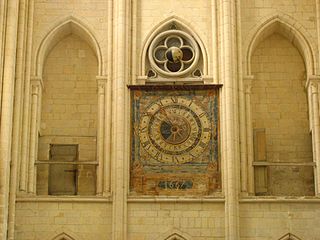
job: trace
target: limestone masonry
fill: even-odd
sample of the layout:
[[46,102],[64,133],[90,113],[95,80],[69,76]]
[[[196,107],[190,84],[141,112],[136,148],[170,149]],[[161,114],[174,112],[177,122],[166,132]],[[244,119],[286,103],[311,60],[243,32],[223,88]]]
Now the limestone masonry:
[[320,240],[320,0],[0,0],[0,240]]

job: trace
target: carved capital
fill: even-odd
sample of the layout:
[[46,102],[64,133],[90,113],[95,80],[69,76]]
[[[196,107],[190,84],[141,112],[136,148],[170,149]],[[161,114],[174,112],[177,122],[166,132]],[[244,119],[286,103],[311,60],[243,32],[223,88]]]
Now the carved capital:
[[318,87],[320,83],[320,76],[318,75],[312,75],[310,76],[309,76],[307,80],[306,87],[309,92],[310,90],[312,94],[317,94],[318,92],[318,88],[320,87]]
[[96,76],[97,85],[98,93],[99,94],[105,94],[105,87],[108,80],[108,77],[106,76]]
[[31,94],[34,95],[38,95],[41,89],[42,91],[43,87],[43,82],[41,77],[36,76],[32,76],[30,81],[31,85],[31,90],[32,90]]
[[105,84],[108,80],[108,76],[104,75],[98,75],[100,76],[96,76],[97,84]]
[[244,87],[245,94],[251,94],[253,79],[254,81],[254,76],[252,75],[248,75],[243,77]]
[[309,87],[311,91],[311,94],[318,94],[319,83],[315,82],[311,82]]

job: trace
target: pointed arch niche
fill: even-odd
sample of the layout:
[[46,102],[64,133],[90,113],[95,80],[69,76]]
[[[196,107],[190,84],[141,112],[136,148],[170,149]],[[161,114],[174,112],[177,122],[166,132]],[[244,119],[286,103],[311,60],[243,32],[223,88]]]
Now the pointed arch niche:
[[250,40],[247,48],[246,55],[246,75],[251,77],[252,73],[251,69],[252,61],[252,56],[254,52],[260,43],[267,38],[273,34],[277,34],[281,35],[294,45],[298,50],[303,58],[306,67],[306,71],[307,76],[315,75],[315,57],[313,49],[311,44],[306,37],[311,38],[304,28],[299,23],[287,16],[283,14],[278,14],[273,16],[269,17],[258,25],[249,35]]
[[74,34],[78,36],[83,40],[87,42],[92,49],[96,55],[98,63],[98,68],[97,75],[101,76],[103,71],[103,63],[101,49],[96,38],[92,32],[93,32],[90,28],[78,19],[73,17],[68,17],[52,28],[44,38],[41,42],[37,51],[36,52],[36,58],[34,70],[34,75],[39,77],[42,76],[44,64],[45,59],[46,60],[47,56],[55,45],[67,36],[71,34]]
[[[206,82],[213,80],[207,75],[209,74],[208,63],[208,56],[205,45],[193,29],[182,19],[176,16],[173,16],[161,22],[151,30],[143,44],[143,47],[140,56],[140,64],[138,81],[143,82],[150,82],[160,80],[157,82],[170,81],[188,81],[195,82],[199,81]],[[170,50],[170,44],[166,45],[166,39],[174,40],[175,35],[176,36],[181,39],[182,45],[188,46],[192,51],[193,57],[190,63],[182,61],[187,67],[178,71],[174,70],[170,71],[165,66],[161,66],[161,62],[156,60],[156,50],[163,45],[165,49],[164,52]],[[186,56],[184,50],[182,55]],[[163,60],[167,60],[165,56]],[[184,46],[181,48],[183,51]],[[181,59],[184,60],[184,57]]]
[[187,233],[181,232],[181,231],[177,229],[172,229],[174,230],[170,230],[156,238],[155,240],[192,240],[191,235],[190,237]]
[[65,233],[62,233],[60,234],[55,237],[49,240],[76,240],[76,239],[71,237],[71,236]]
[[301,240],[303,239],[299,238],[296,236],[290,233],[288,233],[286,234],[277,240]]
[[[318,190],[316,168],[317,144],[315,126],[313,119],[314,113],[313,107],[309,105],[312,101],[311,87],[309,88],[310,79],[315,79],[315,60],[311,45],[303,33],[303,28],[297,23],[277,15],[266,20],[256,29],[248,46],[246,56],[246,74],[244,78],[246,115],[248,169],[241,169],[245,174],[247,170],[248,192],[257,195],[294,196],[314,195]],[[287,189],[288,183],[294,188]],[[308,90],[306,94],[305,87]]]
[[[74,17],[68,17],[53,27],[44,38],[40,44],[35,56],[34,74],[30,83],[31,93],[30,114],[31,112],[29,158],[27,164],[21,164],[21,176],[27,176],[21,180],[22,185],[26,185],[27,191],[41,195],[88,195],[103,194],[106,190],[107,183],[103,183],[104,171],[104,151],[103,146],[105,139],[105,99],[106,77],[102,75],[103,71],[101,49],[90,28]],[[58,171],[67,172],[75,176],[62,176],[60,183],[51,181],[55,174],[62,175]],[[74,179],[68,190],[64,189],[67,184],[62,183]],[[71,160],[66,158],[68,151],[73,153]],[[58,159],[52,159],[53,151],[57,152]],[[66,150],[65,156],[59,156],[60,152]],[[59,161],[62,165],[55,163],[51,161]],[[63,188],[57,191],[52,189]]]

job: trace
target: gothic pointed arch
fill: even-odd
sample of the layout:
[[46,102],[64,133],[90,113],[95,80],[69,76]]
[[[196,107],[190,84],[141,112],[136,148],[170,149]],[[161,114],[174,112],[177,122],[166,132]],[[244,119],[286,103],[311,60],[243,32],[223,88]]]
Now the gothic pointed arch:
[[277,240],[302,240],[302,239],[298,237],[293,234],[289,233],[286,234]]
[[199,56],[202,67],[201,68],[201,75],[208,75],[208,64],[209,60],[208,54],[206,50],[207,49],[203,42],[196,32],[192,28],[188,22],[179,17],[175,16],[170,16],[172,17],[167,18],[156,25],[150,32],[145,39],[142,46],[142,50],[140,54],[140,62],[139,75],[144,76],[148,75],[148,51],[152,42],[157,36],[166,31],[171,30],[177,30],[183,32],[191,38],[190,40],[195,42],[199,48]]
[[57,233],[57,230],[53,235],[51,235],[46,239],[51,240],[79,240],[79,237],[76,237],[75,235],[68,232],[67,234],[66,231],[64,231]]
[[61,21],[52,28],[46,35],[41,42],[36,52],[36,57],[34,69],[34,76],[41,77],[43,72],[44,62],[47,56],[55,45],[61,40],[70,34],[74,34],[78,36],[83,40],[86,41],[93,50],[97,58],[98,64],[98,71],[97,75],[102,75],[103,64],[102,57],[101,49],[96,38],[93,33],[91,29],[77,18],[71,16]]
[[264,18],[257,26],[249,35],[249,39],[245,54],[246,58],[246,72],[247,76],[251,76],[251,58],[257,46],[265,39],[271,35],[275,33],[280,34],[294,45],[298,50],[302,56],[306,67],[307,75],[308,76],[314,75],[316,71],[315,56],[312,45],[309,39],[311,38],[306,30],[296,21],[292,18],[286,15],[281,13],[276,13],[278,14]]
[[188,234],[177,229],[174,229],[170,230],[156,238],[155,240],[191,240],[192,238]]
[[182,236],[176,233],[174,234],[173,234],[167,237],[165,240],[185,240],[187,239]]

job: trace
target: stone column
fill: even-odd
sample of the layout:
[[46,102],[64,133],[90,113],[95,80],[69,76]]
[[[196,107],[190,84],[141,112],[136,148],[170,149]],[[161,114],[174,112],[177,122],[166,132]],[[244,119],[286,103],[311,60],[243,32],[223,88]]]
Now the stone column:
[[113,22],[113,0],[108,0],[107,7],[108,8],[107,12],[108,16],[107,21],[108,21],[107,30],[107,60],[107,66],[106,71],[107,79],[105,98],[106,103],[105,116],[105,158],[104,173],[105,179],[104,192],[108,195],[111,191],[111,170],[112,140],[112,119],[113,121],[112,112],[112,96],[113,84],[112,86],[113,81],[112,77],[113,77]]
[[247,156],[247,165],[246,163],[247,169],[245,177],[247,175],[248,192],[250,195],[254,195],[254,170],[253,163],[254,159],[253,140],[253,129],[252,122],[251,101],[251,92],[252,86],[253,76],[247,76],[244,78],[245,90],[245,104],[246,124],[246,128]]
[[22,116],[24,96],[25,67],[26,47],[26,41],[28,33],[27,28],[29,9],[29,0],[20,0],[19,13],[19,22],[17,40],[16,68],[16,75],[14,103],[13,124],[12,144],[11,157],[10,188],[9,203],[8,230],[8,240],[13,240],[15,233],[15,207],[18,180],[19,176],[19,171],[18,171],[20,162],[22,127]]
[[211,30],[212,28],[212,43],[213,49],[212,53],[213,59],[213,80],[215,84],[219,83],[219,51],[215,50],[218,48],[218,36],[217,31],[218,33],[217,24],[218,21],[217,16],[217,1],[215,0],[211,0],[211,9],[212,25]]
[[[317,41],[318,47],[319,49],[320,43],[320,0],[316,0],[316,13],[317,29]],[[318,53],[318,59],[320,59],[320,52],[319,50],[317,51]],[[320,67],[319,65],[320,63],[319,61],[317,68],[318,66],[318,70]]]
[[225,203],[225,239],[232,240],[240,239],[239,234],[239,181],[238,177],[240,157],[239,151],[239,141],[237,131],[238,131],[236,123],[238,119],[237,113],[238,101],[236,93],[238,91],[237,86],[237,76],[235,65],[237,64],[236,43],[236,2],[231,0],[220,0],[220,12],[221,20],[220,24],[221,40],[221,67],[221,78],[223,81],[222,98],[222,119],[223,149],[222,156],[224,163],[224,181]]
[[24,79],[25,77],[24,84],[24,96],[22,110],[22,135],[20,157],[20,161],[19,184],[19,190],[22,192],[27,192],[28,188],[28,163],[30,139],[30,102],[31,92],[30,88],[31,86],[30,82],[31,72],[31,66],[33,35],[33,28],[34,22],[33,24],[34,6],[34,0],[28,0],[29,5],[28,7],[29,13],[28,11],[27,37],[25,46],[26,46],[25,68]]
[[309,104],[311,105],[311,112],[309,115],[312,120],[311,125],[312,132],[313,150],[313,159],[316,165],[315,170],[315,192],[317,196],[320,196],[320,132],[319,99],[319,91],[320,77],[314,76],[316,77],[309,78],[308,85],[308,90],[311,96]]
[[[0,0],[0,99],[2,99],[2,93],[1,88],[2,90],[3,73],[4,55],[4,49],[5,35],[4,37],[5,30],[6,14],[7,4],[7,0]],[[0,110],[2,104],[0,100]]]
[[12,133],[13,109],[15,75],[17,37],[19,0],[12,0],[6,1],[1,3],[1,7],[7,7],[0,11],[7,15],[6,24],[2,27],[6,28],[6,34],[2,40],[4,41],[3,58],[3,71],[0,89],[2,88],[0,120],[0,239],[7,239],[8,209],[9,185],[10,169],[11,155]]
[[105,119],[105,93],[107,78],[104,76],[97,76],[96,79],[97,79],[98,95],[98,111],[97,132],[97,159],[98,163],[97,172],[97,182],[96,191],[97,195],[102,195],[104,190],[104,166],[105,162],[104,155],[105,157],[104,150],[104,143]]
[[113,95],[113,136],[112,161],[113,190],[112,188],[113,200],[112,239],[115,240],[127,240],[127,199],[128,185],[125,179],[127,172],[125,167],[129,160],[126,157],[127,146],[126,143],[126,125],[127,119],[125,118],[126,114],[127,92],[127,77],[126,72],[128,60],[127,59],[128,50],[127,41],[127,33],[128,22],[127,9],[130,4],[127,0],[113,0],[113,22],[114,20],[113,38]]
[[36,187],[36,182],[35,184],[36,176],[36,172],[35,163],[37,156],[38,147],[37,142],[38,142],[39,120],[39,110],[40,106],[39,102],[41,101],[40,96],[41,98],[42,84],[42,79],[37,77],[33,77],[31,80],[31,96],[32,94],[31,101],[31,115],[30,138],[30,143],[29,158],[28,173],[29,171],[28,180],[28,192],[31,193],[35,193]]

